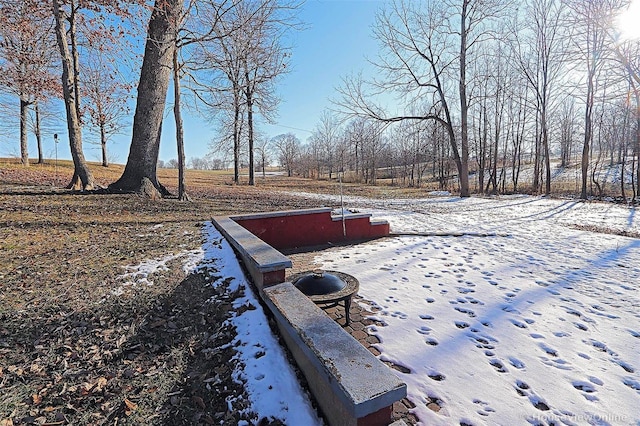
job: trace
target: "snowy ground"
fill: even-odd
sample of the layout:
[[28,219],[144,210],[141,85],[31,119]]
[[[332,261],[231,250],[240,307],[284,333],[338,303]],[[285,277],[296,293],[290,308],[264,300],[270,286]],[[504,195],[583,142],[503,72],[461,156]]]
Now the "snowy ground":
[[[249,395],[250,403],[249,411],[257,413],[260,418],[280,419],[285,425],[307,425],[312,426],[321,424],[317,414],[310,404],[308,396],[302,389],[282,347],[272,332],[265,314],[247,281],[231,247],[210,222],[205,227],[205,243],[202,256],[197,267],[212,271],[211,276],[217,278],[213,285],[225,282],[230,283],[230,291],[242,288],[245,295],[234,302],[235,314],[231,321],[236,328],[237,334],[233,344],[237,351],[235,379],[245,384],[245,389]],[[230,407],[234,406],[234,401],[227,401]]]
[[[346,199],[346,205],[388,220],[395,233],[421,233],[425,236],[401,236],[324,254],[316,259],[326,268],[347,271],[361,281],[359,294],[382,309],[374,315],[386,325],[369,329],[380,338],[381,359],[403,366],[408,373],[397,373],[408,385],[409,397],[422,424],[501,424],[565,424],[640,425],[640,240],[606,233],[623,231],[640,233],[640,220],[633,209],[615,205],[517,196],[490,199],[445,197],[411,201],[401,200],[375,201],[358,198]],[[443,409],[437,414],[426,407],[427,397],[441,401]],[[598,233],[576,229],[582,225],[597,226]],[[446,233],[470,233],[462,237],[434,236]],[[336,205],[336,198],[319,197],[327,204]]]
[[[382,309],[374,314],[385,326],[371,327],[369,331],[380,338],[380,358],[404,367],[408,373],[397,373],[406,383],[418,417],[423,425],[546,425],[555,424],[640,425],[640,239],[613,235],[623,231],[640,234],[640,221],[634,209],[608,204],[514,196],[488,199],[443,197],[414,200],[375,200],[345,197],[345,205],[390,221],[393,232],[404,235],[323,254],[316,259],[328,269],[344,270],[360,279],[360,295]],[[257,309],[238,309],[233,321],[239,331],[236,340],[239,349],[236,378],[246,383],[253,410],[263,417],[279,418],[287,425],[315,425],[320,423],[267,323],[266,317],[245,279],[230,247],[210,224],[204,228],[207,242],[201,251],[183,253],[186,269],[209,268],[245,289],[245,297],[235,302],[238,308],[253,306]],[[152,268],[146,263],[136,270],[128,270],[122,280],[145,281]],[[339,197],[298,194],[335,207]],[[427,398],[437,399],[443,408],[437,414],[426,407]],[[578,229],[587,224],[600,232]],[[167,259],[160,259],[155,267],[161,268]],[[441,236],[449,233],[465,236]]]
[[208,275],[211,280],[211,285],[228,285],[230,293],[242,289],[243,296],[234,301],[234,309],[229,320],[236,329],[236,336],[231,344],[237,352],[233,364],[234,368],[233,379],[243,385],[250,401],[238,401],[230,398],[226,402],[230,410],[243,410],[245,417],[252,420],[243,425],[259,424],[260,419],[278,419],[286,425],[320,426],[322,422],[309,400],[308,394],[302,389],[294,371],[276,337],[272,332],[265,314],[255,294],[246,279],[231,246],[209,221],[205,226],[203,232],[204,244],[200,249],[171,254],[159,259],[148,259],[137,265],[125,266],[126,272],[117,278],[120,285],[112,291],[114,295],[120,295],[128,288],[154,285],[154,274],[166,270],[168,261],[181,260],[185,274],[199,271]]

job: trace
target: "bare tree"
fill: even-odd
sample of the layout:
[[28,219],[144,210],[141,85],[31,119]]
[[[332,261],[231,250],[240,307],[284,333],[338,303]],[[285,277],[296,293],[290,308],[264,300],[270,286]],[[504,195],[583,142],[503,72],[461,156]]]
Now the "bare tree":
[[292,133],[287,133],[276,136],[272,138],[271,142],[278,155],[279,164],[286,170],[288,177],[291,177],[296,164],[296,161],[300,153],[301,144],[298,138]]
[[599,78],[607,59],[607,32],[601,22],[611,22],[612,13],[619,5],[618,0],[597,0],[586,2],[576,0],[569,2],[573,18],[571,24],[575,32],[572,38],[575,56],[582,64],[582,68],[585,75],[584,112],[584,136],[581,163],[581,188],[580,197],[585,200],[588,195],[588,183],[591,146],[593,138],[593,115]]
[[265,137],[261,137],[257,139],[257,143],[254,147],[255,151],[257,151],[258,159],[258,163],[260,164],[260,168],[262,172],[263,178],[266,178],[266,167],[270,161],[270,139]]
[[336,154],[339,137],[341,130],[336,116],[328,111],[324,111],[320,117],[320,121],[317,125],[312,135],[313,140],[319,150],[321,161],[327,168],[329,179],[332,179],[332,175],[335,169],[336,163]]
[[[568,35],[566,31],[566,9],[563,2],[559,0],[529,0],[526,4],[526,12],[522,17],[522,21],[518,21],[515,26],[517,30],[514,45],[516,62],[535,96],[536,114],[540,131],[536,139],[541,142],[542,156],[544,161],[545,179],[545,195],[549,195],[551,191],[551,179],[549,139],[549,117],[553,102],[554,88],[558,86],[563,75],[566,60]],[[539,176],[538,169],[540,162],[540,150],[536,145],[534,164],[536,171],[534,175],[533,190],[537,191],[539,187]]]
[[83,91],[86,102],[85,109],[88,114],[90,124],[97,129],[100,135],[101,160],[103,167],[109,167],[109,158],[107,150],[107,143],[111,136],[121,131],[127,122],[130,111],[128,101],[132,87],[114,64],[110,63],[102,52],[98,51],[91,54],[86,64],[86,70],[83,81]]
[[94,178],[86,162],[82,148],[81,120],[79,86],[79,70],[76,23],[76,17],[77,9],[75,1],[71,0],[68,11],[59,0],[53,0],[53,11],[55,18],[55,30],[62,63],[62,85],[67,117],[67,124],[72,158],[74,163],[74,174],[67,188],[80,188],[91,191],[94,187]]
[[[53,94],[58,92],[58,85],[52,71],[54,60],[52,45],[54,34],[50,10],[45,3],[29,0],[25,1],[3,0],[0,3],[0,90],[9,92],[19,98],[20,118],[20,149],[21,161],[24,166],[29,166],[28,145],[28,133],[29,109],[31,105],[37,108],[37,100],[45,100]],[[42,162],[41,144],[39,144],[39,162]]]
[[[406,120],[434,120],[445,127],[458,172],[461,197],[469,197],[469,131],[468,118],[470,99],[468,92],[469,78],[468,72],[478,46],[491,37],[491,22],[501,14],[504,7],[501,2],[469,0],[417,3],[400,0],[394,0],[388,10],[379,14],[374,29],[374,35],[383,46],[383,52],[374,64],[385,78],[376,80],[368,85],[359,78],[346,79],[340,91],[343,99],[338,104],[349,113],[386,122],[394,122]],[[390,116],[372,100],[378,93],[396,91],[409,97],[412,104],[426,105],[422,113]],[[456,110],[459,115],[456,120]]]
[[254,166],[255,112],[269,119],[275,110],[278,100],[274,95],[276,78],[288,70],[289,48],[283,46],[283,37],[288,30],[297,27],[295,15],[300,4],[287,0],[269,0],[265,1],[241,1],[221,17],[217,31],[218,37],[209,44],[202,45],[201,61],[207,63],[218,72],[211,85],[215,101],[210,103],[216,108],[224,108],[225,104],[233,110],[234,182],[239,183],[239,160],[242,131],[242,122],[246,120],[246,132],[249,161],[249,185],[255,185]]

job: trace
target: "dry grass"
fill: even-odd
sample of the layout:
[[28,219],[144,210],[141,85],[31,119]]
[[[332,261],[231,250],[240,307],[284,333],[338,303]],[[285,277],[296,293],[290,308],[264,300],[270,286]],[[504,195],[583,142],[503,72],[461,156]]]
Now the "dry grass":
[[[194,202],[184,203],[171,199],[154,202],[136,195],[116,195],[70,192],[52,185],[70,180],[72,169],[69,163],[34,165],[26,169],[14,162],[0,161],[0,340],[0,426],[16,424],[185,424],[236,423],[242,419],[239,413],[228,409],[226,397],[243,400],[243,388],[231,379],[233,348],[221,349],[233,339],[233,330],[223,322],[228,318],[234,296],[224,287],[208,286],[209,274],[201,273],[184,276],[181,257],[167,262],[168,269],[149,276],[152,285],[125,286],[124,267],[201,247],[201,224],[217,214],[309,207],[308,202],[277,193],[228,184],[229,175],[207,172],[189,172],[188,183]],[[105,186],[119,177],[123,167],[91,166],[98,183]],[[175,181],[175,170],[160,170],[160,177],[165,183]]]

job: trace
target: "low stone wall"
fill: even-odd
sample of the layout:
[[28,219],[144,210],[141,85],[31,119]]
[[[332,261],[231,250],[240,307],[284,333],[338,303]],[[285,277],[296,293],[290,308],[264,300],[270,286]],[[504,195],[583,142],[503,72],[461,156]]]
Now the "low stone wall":
[[[406,397],[406,386],[394,373],[330,318],[307,297],[290,283],[284,281],[286,268],[292,268],[292,262],[274,247],[249,231],[256,226],[264,230],[260,235],[290,235],[290,240],[305,245],[324,244],[328,242],[308,238],[303,241],[297,230],[305,223],[307,236],[313,232],[308,230],[311,223],[314,230],[326,230],[327,217],[332,224],[336,222],[331,216],[331,208],[297,211],[279,212],[267,214],[213,218],[213,223],[231,244],[244,264],[265,303],[271,310],[283,338],[308,382],[311,390],[323,413],[331,425],[368,426],[385,426],[390,423],[393,403]],[[369,227],[379,226],[375,232],[389,233],[388,223],[382,222],[378,225],[371,225],[369,214],[349,220],[365,219]],[[362,232],[357,239],[373,238],[370,230],[366,238]],[[270,241],[279,246],[287,239],[279,239]],[[364,228],[364,222],[349,222],[360,224],[350,230]],[[272,225],[281,232],[266,231]],[[293,227],[297,232],[286,232],[287,227]],[[338,225],[342,236],[342,223]],[[292,217],[297,218],[285,225]]]
[[350,242],[378,238],[389,235],[389,224],[385,221],[371,221],[371,214],[362,213],[350,214],[343,215],[332,215],[332,208],[318,208],[312,209],[295,210],[232,216],[230,218],[276,249],[288,249],[332,243]]

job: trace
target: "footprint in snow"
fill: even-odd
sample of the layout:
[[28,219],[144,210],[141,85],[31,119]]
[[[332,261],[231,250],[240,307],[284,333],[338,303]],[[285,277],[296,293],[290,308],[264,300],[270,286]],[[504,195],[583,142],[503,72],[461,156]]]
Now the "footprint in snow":
[[514,367],[517,369],[521,369],[520,370],[525,368],[525,366],[524,362],[523,362],[518,359],[514,357],[508,357],[509,363]]
[[587,326],[583,324],[578,322],[573,322],[574,326],[580,330],[585,331],[589,330]]
[[604,382],[598,378],[593,376],[589,376],[588,378],[590,382],[596,385],[601,386],[605,383]]
[[446,376],[440,373],[435,371],[432,371],[428,373],[428,377],[436,381],[441,381],[445,380]]
[[583,340],[583,343],[593,346],[595,349],[601,352],[606,352],[611,354],[612,355],[616,355],[613,351],[609,350],[606,344],[597,340],[593,339],[586,339],[588,340]]
[[558,355],[558,354],[557,350],[554,349],[547,345],[543,343],[540,343],[539,346],[544,352],[554,357],[557,357]]
[[478,399],[473,399],[473,403],[481,406],[481,408],[476,412],[480,415],[485,417],[490,415],[490,414],[495,412],[495,408],[494,410],[488,403]]
[[459,312],[467,315],[472,318],[476,317],[476,315],[474,311],[465,308],[459,307],[455,307],[454,309]]
[[[486,349],[491,350],[495,349],[495,346],[490,343],[489,340],[483,337],[470,335],[470,340],[475,341],[476,343],[476,347],[480,349]],[[495,339],[491,339],[492,341],[497,342],[497,340]]]
[[530,401],[535,408],[542,411],[548,411],[551,409],[548,405],[543,399],[536,395],[532,395],[528,397]]
[[422,326],[416,331],[419,333],[424,335],[428,335],[432,330],[430,327]]
[[528,396],[528,392],[527,392],[530,388],[530,386],[525,382],[517,379],[515,389],[519,396]]
[[505,312],[509,313],[513,313],[518,315],[521,313],[518,310],[508,305],[504,305],[501,309]]
[[519,328],[523,329],[527,328],[527,325],[524,323],[514,319],[510,319],[509,321],[515,326]]
[[427,315],[426,314],[422,315],[419,315],[419,318],[425,320],[432,320],[436,319],[431,315]]
[[500,360],[494,358],[489,361],[490,365],[491,365],[500,373],[505,373],[508,371],[504,365]]
[[636,371],[635,370],[631,365],[626,362],[619,359],[613,359],[612,361],[616,364],[623,368],[626,372],[630,373],[634,373]]
[[636,338],[640,338],[640,332],[633,330],[630,329],[629,331],[632,336]]
[[469,327],[469,324],[463,321],[455,321],[455,326],[460,329],[464,329]]
[[624,384],[632,389],[636,390],[636,391],[640,392],[640,382],[628,377],[627,377],[623,379],[623,384]]
[[574,388],[582,392],[582,394],[587,400],[592,401],[597,401],[600,399],[592,394],[596,392],[596,389],[592,383],[584,381],[573,381],[572,384]]
[[430,346],[436,346],[440,343],[434,338],[427,338],[425,341],[426,344]]
[[562,359],[551,359],[544,357],[540,358],[543,364],[562,370],[566,371],[570,371],[574,368],[566,361]]

